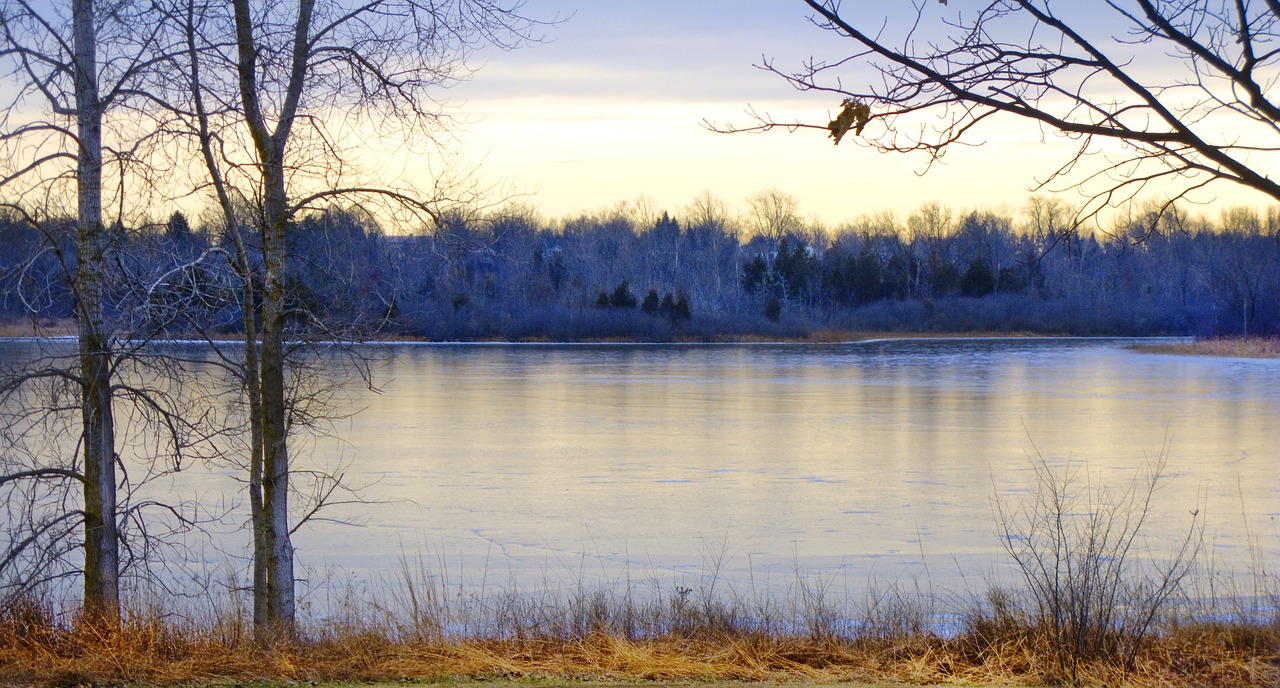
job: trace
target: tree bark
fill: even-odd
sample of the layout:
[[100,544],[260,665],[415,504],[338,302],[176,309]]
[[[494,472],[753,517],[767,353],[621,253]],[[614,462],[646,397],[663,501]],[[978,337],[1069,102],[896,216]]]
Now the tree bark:
[[75,285],[78,326],[78,348],[81,372],[85,486],[84,491],[85,532],[84,603],[86,615],[108,623],[119,621],[119,561],[117,521],[114,420],[112,406],[112,379],[111,343],[106,327],[103,300],[104,265],[110,241],[102,220],[102,106],[98,92],[94,0],[74,0],[73,11],[75,91],[76,104],[78,205],[77,266]]
[[283,215],[284,203],[273,203],[273,195],[283,201],[283,172],[277,165],[268,165],[268,209],[277,204],[275,212],[269,210],[262,238],[264,278],[261,343],[261,398],[263,462],[262,483],[262,503],[265,540],[268,623],[273,633],[287,636],[293,633],[295,617],[294,561],[288,513],[289,479],[288,429],[285,391],[284,328],[284,290],[281,278],[284,263],[283,248],[287,218]]

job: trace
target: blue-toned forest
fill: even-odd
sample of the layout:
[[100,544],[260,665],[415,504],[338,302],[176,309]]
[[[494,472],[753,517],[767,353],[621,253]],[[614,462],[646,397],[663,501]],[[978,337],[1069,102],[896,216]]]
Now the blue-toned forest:
[[[499,339],[515,340],[801,338],[828,330],[883,332],[987,332],[1092,335],[1265,335],[1280,332],[1280,215],[1236,207],[1210,219],[1182,212],[1148,213],[1107,232],[1071,231],[1060,203],[1035,199],[1017,212],[952,212],[929,202],[902,219],[889,214],[868,215],[833,229],[809,226],[790,212],[732,218],[726,213],[704,212],[692,219],[663,213],[655,219],[626,206],[549,223],[527,210],[474,217],[446,213],[433,227],[409,232],[388,228],[356,210],[313,212],[289,236],[294,243],[286,290],[297,325],[342,324],[343,334],[440,340]],[[162,224],[114,230],[117,258],[108,299],[122,327],[151,336],[216,335],[239,331],[241,288],[228,266],[219,228],[196,225],[178,212]],[[74,222],[47,223],[42,232],[23,222],[0,223],[0,240],[6,246],[1,307],[5,318],[68,319],[74,310],[64,268],[75,263]]]

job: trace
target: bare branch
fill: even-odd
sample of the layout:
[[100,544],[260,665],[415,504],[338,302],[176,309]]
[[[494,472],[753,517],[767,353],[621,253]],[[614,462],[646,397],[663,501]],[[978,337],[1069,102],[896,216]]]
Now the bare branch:
[[[1096,158],[1096,144],[1111,140],[1125,145],[1125,157],[1109,159],[1099,172],[1087,173],[1090,214],[1157,181],[1171,181],[1169,198],[1181,198],[1205,186],[1204,179],[1233,182],[1280,200],[1280,186],[1250,154],[1280,152],[1280,132],[1280,108],[1266,96],[1280,59],[1280,18],[1275,1],[1262,10],[1238,0],[1211,11],[1204,0],[1168,4],[1139,0],[1135,8],[1108,1],[1105,6],[1130,33],[1128,37],[1107,37],[1054,12],[1044,0],[996,0],[941,21],[942,40],[921,38],[928,4],[918,4],[901,25],[900,41],[868,11],[846,12],[832,0],[806,0],[816,25],[851,41],[855,52],[832,61],[809,60],[799,72],[786,74],[766,59],[760,67],[782,77],[799,90],[840,95],[841,111],[827,123],[782,120],[750,111],[754,125],[707,126],[722,132],[815,129],[836,133],[851,130],[857,141],[883,151],[923,153],[929,166],[954,146],[977,143],[978,125],[998,115],[1030,121],[1080,142],[1077,153],[1044,181],[1072,185],[1079,162]],[[881,80],[858,88],[842,71],[869,65]],[[1181,59],[1185,78],[1151,70],[1146,61]],[[853,116],[850,103],[869,108],[865,116]],[[1254,127],[1231,129],[1228,116]],[[922,114],[936,118],[936,127],[918,123]]]
[[86,479],[84,475],[80,472],[56,468],[41,468],[12,473],[3,475],[0,475],[0,485],[20,480],[35,478],[58,478],[75,480],[83,483]]

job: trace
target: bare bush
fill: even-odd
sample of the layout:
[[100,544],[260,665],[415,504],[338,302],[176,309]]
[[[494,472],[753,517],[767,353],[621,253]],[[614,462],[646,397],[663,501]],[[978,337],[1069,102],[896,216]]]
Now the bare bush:
[[1167,445],[1156,460],[1143,467],[1122,490],[1092,482],[1084,467],[1069,462],[1057,471],[1038,450],[1033,457],[1034,483],[1027,496],[1012,502],[997,500],[995,507],[1002,543],[1020,571],[1026,585],[1032,631],[1049,644],[1060,672],[1074,683],[1085,663],[1097,660],[1116,662],[1131,671],[1141,646],[1190,576],[1201,544],[1203,528],[1198,509],[1192,509],[1185,534],[1164,554],[1152,550],[1142,531],[1152,512],[1152,501],[1162,477],[1167,455]]

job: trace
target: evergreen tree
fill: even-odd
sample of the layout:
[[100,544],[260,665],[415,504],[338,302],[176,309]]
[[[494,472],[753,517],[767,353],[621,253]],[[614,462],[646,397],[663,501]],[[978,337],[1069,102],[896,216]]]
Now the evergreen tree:
[[617,309],[631,309],[636,307],[638,303],[637,299],[630,290],[628,281],[623,279],[615,288],[612,294],[608,299],[610,306]]
[[689,321],[692,317],[691,308],[688,297],[683,291],[678,291],[674,306],[674,321]]
[[882,296],[883,291],[881,269],[879,259],[869,248],[863,248],[856,260],[852,279],[853,283],[853,292],[858,304],[863,305],[876,301]]
[[742,284],[743,290],[749,294],[753,294],[760,290],[766,280],[768,272],[768,268],[763,256],[757,255],[750,261],[744,264],[742,268]]
[[771,321],[777,322],[780,318],[782,309],[781,301],[775,297],[771,297],[765,305],[764,313],[767,318]]
[[641,305],[641,311],[651,315],[657,313],[659,309],[659,299],[658,292],[654,289],[650,289],[646,295]]
[[986,260],[973,260],[961,279],[959,285],[960,293],[965,296],[976,297],[985,296],[995,291],[996,278]]

